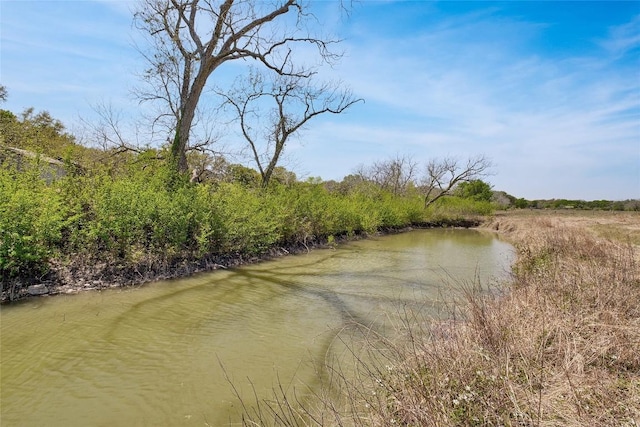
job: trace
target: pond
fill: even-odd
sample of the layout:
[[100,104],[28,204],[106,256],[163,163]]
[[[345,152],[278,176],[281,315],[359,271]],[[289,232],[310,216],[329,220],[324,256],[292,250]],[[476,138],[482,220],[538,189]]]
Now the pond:
[[461,284],[477,280],[485,284],[506,278],[514,257],[512,247],[496,238],[493,234],[475,230],[433,229],[383,236],[246,266],[132,288],[33,299],[2,307],[0,314],[1,363],[0,420],[2,426],[61,426],[80,425],[103,426],[204,426],[237,425],[243,406],[236,393],[251,401],[269,397],[274,387],[313,389],[319,382],[318,368],[338,350],[338,335],[355,322],[392,333],[393,319],[400,307],[416,307],[442,317],[444,304]]

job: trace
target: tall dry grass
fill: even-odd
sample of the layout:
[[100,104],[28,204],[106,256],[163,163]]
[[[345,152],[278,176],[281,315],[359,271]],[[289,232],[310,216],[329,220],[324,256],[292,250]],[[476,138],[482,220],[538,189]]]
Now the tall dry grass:
[[[246,425],[463,426],[640,426],[640,270],[636,248],[631,244],[599,238],[590,231],[553,218],[507,218],[490,225],[503,231],[518,249],[518,259],[513,268],[512,284],[503,292],[488,292],[475,284],[464,288],[464,303],[451,307],[451,319],[447,321],[429,320],[414,312],[405,312],[399,330],[401,338],[391,341],[365,326],[355,329],[359,339],[347,339],[348,357],[331,369],[323,392],[295,405],[296,409],[282,405],[285,394],[270,403],[262,402],[262,410],[268,417],[246,418]],[[287,422],[278,422],[278,413],[299,414]]]

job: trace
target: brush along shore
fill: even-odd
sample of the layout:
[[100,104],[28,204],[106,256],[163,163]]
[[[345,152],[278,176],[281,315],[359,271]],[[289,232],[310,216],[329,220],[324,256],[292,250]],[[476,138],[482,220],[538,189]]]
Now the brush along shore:
[[408,231],[419,228],[466,228],[477,227],[482,221],[480,217],[466,218],[440,219],[428,222],[427,221],[401,227],[385,227],[370,233],[363,232],[339,235],[328,238],[310,238],[290,244],[276,244],[257,253],[244,253],[240,252],[221,254],[210,254],[200,257],[187,257],[168,260],[160,256],[148,255],[136,262],[98,261],[79,256],[64,262],[55,259],[50,261],[46,275],[12,280],[5,285],[0,293],[0,303],[22,300],[33,297],[50,296],[125,287],[140,286],[152,282],[186,277],[199,273],[237,267],[283,256],[306,253],[314,249],[332,247],[339,243],[366,238],[371,234],[380,235]]

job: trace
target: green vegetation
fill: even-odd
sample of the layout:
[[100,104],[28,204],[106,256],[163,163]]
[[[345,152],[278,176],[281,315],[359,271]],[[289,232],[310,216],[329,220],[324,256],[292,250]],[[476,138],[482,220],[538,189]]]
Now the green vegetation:
[[62,238],[61,232],[67,221],[71,218],[59,194],[56,190],[45,185],[38,175],[31,173],[19,174],[0,168],[0,267],[2,283],[6,283],[8,278],[22,276],[39,276],[46,271],[46,264],[49,257],[53,255]]
[[[223,160],[209,161],[208,174],[196,183],[175,172],[164,159],[169,157],[164,150],[149,149],[138,152],[123,152],[88,149],[78,145],[62,124],[45,113],[34,115],[30,109],[20,118],[3,109],[1,134],[5,142],[0,148],[0,277],[4,297],[14,298],[29,284],[43,281],[74,282],[68,273],[73,270],[84,280],[105,276],[98,266],[108,266],[109,271],[155,271],[166,276],[176,266],[226,260],[230,263],[265,255],[278,248],[289,250],[335,241],[341,238],[412,226],[464,224],[493,210],[490,202],[454,196],[441,199],[426,210],[418,188],[397,195],[365,179],[356,182],[326,183],[317,178],[302,182],[283,168],[278,168],[270,185],[263,189],[255,171],[240,165],[230,165]],[[14,148],[26,150],[34,156],[26,156]],[[203,164],[202,156],[193,159]]]
[[[77,144],[74,136],[66,131],[65,127],[60,121],[55,119],[47,112],[35,113],[32,107],[17,116],[9,110],[0,110],[0,128],[1,142],[7,146],[30,151],[34,153],[48,156],[61,161],[73,159],[87,163],[96,159],[97,150],[92,150]],[[0,160],[4,154],[0,151]]]
[[[505,200],[502,204],[507,208],[530,209],[559,209],[568,210],[572,209],[579,210],[598,210],[621,211],[640,211],[640,200],[632,199],[622,201],[604,200],[598,200],[588,201],[576,199],[570,199],[528,200],[523,198],[519,198],[500,192]],[[496,195],[494,191],[494,200]]]
[[479,179],[469,181],[465,182],[461,182],[457,187],[455,194],[463,198],[467,198],[479,201],[491,201],[493,194],[491,187],[489,184]]
[[112,176],[104,172],[81,176],[68,175],[47,185],[35,168],[23,173],[4,166],[0,171],[0,276],[4,283],[13,278],[27,278],[41,275],[52,258],[115,263],[132,266],[140,262],[170,264],[179,260],[194,260],[211,255],[260,255],[277,246],[306,245],[327,240],[331,236],[353,235],[415,225],[424,225],[431,221],[440,223],[490,213],[491,204],[461,199],[444,199],[427,211],[423,210],[421,198],[395,196],[381,190],[372,193],[355,190],[346,194],[331,192],[321,183],[295,183],[289,186],[273,185],[266,191],[234,182],[193,184],[177,176],[171,181],[171,171],[162,163],[156,163],[127,174]]

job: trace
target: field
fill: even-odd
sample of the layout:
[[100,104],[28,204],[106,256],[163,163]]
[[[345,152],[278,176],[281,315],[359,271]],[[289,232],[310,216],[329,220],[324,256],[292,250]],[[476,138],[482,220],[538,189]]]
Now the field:
[[[511,232],[516,231],[521,234],[533,226],[545,223],[544,228],[549,226],[581,230],[579,231],[591,233],[595,238],[612,240],[621,243],[630,243],[640,250],[640,212],[602,211],[582,211],[564,210],[560,211],[532,210],[519,210],[496,214],[494,219],[486,225],[509,236]],[[510,238],[518,240],[518,233]]]

